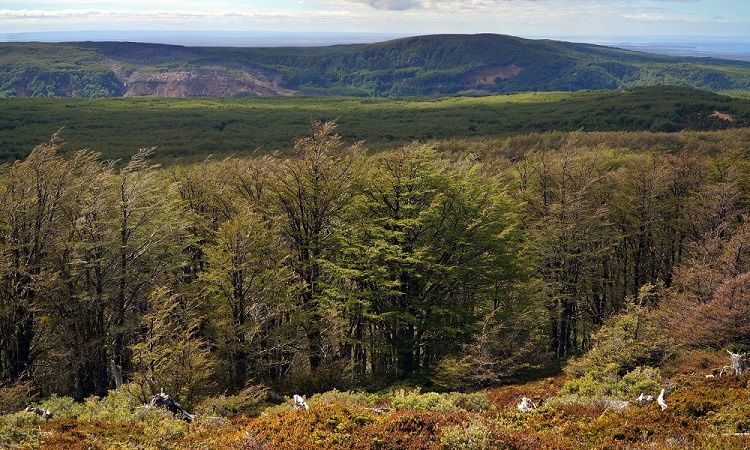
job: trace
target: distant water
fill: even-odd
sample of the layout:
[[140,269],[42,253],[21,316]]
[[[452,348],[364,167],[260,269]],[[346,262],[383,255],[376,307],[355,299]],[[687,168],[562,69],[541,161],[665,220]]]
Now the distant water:
[[623,37],[605,39],[599,38],[589,38],[585,42],[593,43],[631,50],[676,56],[703,57],[709,57],[750,61],[750,36],[743,37]]

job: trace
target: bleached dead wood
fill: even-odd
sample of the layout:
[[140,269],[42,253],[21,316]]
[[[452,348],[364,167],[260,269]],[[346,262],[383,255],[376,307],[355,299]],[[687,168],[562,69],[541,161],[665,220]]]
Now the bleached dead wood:
[[305,410],[309,409],[309,405],[305,402],[304,398],[297,394],[294,394],[293,398],[294,400],[294,405],[295,409],[299,409],[304,408]]
[[52,416],[52,413],[48,410],[50,409],[44,409],[28,406],[30,407],[25,408],[24,412],[30,412],[38,415],[44,417],[45,420],[49,420]]
[[122,367],[116,364],[115,360],[113,358],[111,361],[111,368],[114,381],[115,385],[115,391],[119,391],[123,383],[122,374]]
[[645,406],[656,401],[652,395],[644,395],[642,392],[639,397],[636,400],[640,406]]
[[657,396],[657,401],[663,412],[667,407],[667,405],[664,398],[665,390],[666,389],[662,388],[658,397]]
[[160,407],[169,410],[175,416],[181,416],[181,418],[189,423],[193,422],[195,416],[185,411],[179,403],[166,394],[162,391],[158,394],[154,395],[151,399],[149,406],[154,407]]
[[734,353],[728,350],[727,351],[730,356],[730,366],[734,372],[735,375],[740,375],[750,367],[750,362],[746,353],[744,354]]
[[537,406],[530,398],[523,396],[520,402],[517,407],[518,410],[523,413],[532,411],[537,408]]

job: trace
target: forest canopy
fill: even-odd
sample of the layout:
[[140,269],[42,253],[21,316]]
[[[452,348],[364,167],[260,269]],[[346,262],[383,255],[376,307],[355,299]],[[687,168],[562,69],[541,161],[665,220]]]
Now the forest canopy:
[[[150,162],[156,150],[146,147],[118,165],[89,150],[61,154],[59,134],[34,149],[26,159],[1,166],[0,184],[0,381],[6,386],[25,382],[41,393],[83,398],[105,394],[114,386],[112,367],[121,367],[125,380],[150,396],[163,388],[190,406],[210,396],[238,393],[255,384],[308,393],[410,380],[463,391],[508,382],[582,354],[622,327],[628,341],[629,320],[672,330],[673,344],[687,348],[718,348],[730,344],[750,344],[745,318],[747,191],[749,187],[748,129],[680,133],[681,151],[663,151],[656,144],[664,135],[649,132],[597,134],[579,132],[538,134],[515,138],[512,146],[448,141],[429,145],[416,143],[370,154],[363,143],[346,143],[333,122],[313,122],[309,135],[299,138],[286,156],[234,157],[162,168]],[[666,354],[653,333],[649,346],[623,353],[622,371],[644,364],[657,365]]]

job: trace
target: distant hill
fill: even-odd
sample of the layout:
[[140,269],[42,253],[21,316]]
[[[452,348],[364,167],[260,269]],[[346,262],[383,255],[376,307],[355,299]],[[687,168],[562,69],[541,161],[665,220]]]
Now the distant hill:
[[730,60],[665,56],[594,45],[545,40],[532,40],[493,34],[471,35],[431,35],[399,39],[379,43],[309,47],[246,48],[228,47],[188,47],[169,45],[105,42],[56,43],[0,43],[0,97],[32,97],[49,96],[94,98],[101,97],[138,96],[178,97],[251,95],[264,96],[287,95],[398,96],[445,94],[471,94],[475,95],[540,91],[568,91],[628,88],[638,86],[667,85],[685,86],[717,92],[750,92],[750,62]]

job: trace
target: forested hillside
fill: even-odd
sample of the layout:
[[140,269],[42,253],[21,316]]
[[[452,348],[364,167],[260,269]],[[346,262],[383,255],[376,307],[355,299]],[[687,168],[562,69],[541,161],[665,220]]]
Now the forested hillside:
[[59,43],[0,43],[0,97],[84,97],[151,96],[174,97],[253,95],[267,96],[285,95],[402,96],[464,93],[487,94],[545,91],[574,91],[586,89],[619,89],[637,86],[676,85],[723,92],[740,92],[750,88],[750,62],[704,58],[673,57],[628,51],[594,45],[542,40],[529,40],[501,34],[419,36],[372,44],[342,45],[326,47],[272,48],[216,48],[103,42]]

